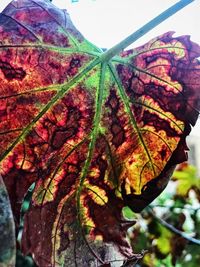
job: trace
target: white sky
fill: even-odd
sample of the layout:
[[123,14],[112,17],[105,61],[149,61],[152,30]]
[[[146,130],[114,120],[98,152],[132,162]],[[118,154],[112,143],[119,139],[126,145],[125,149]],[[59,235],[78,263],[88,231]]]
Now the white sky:
[[[79,0],[79,2],[71,3],[71,0],[53,0],[53,3],[58,7],[67,9],[73,21],[76,26],[88,40],[103,48],[109,48],[116,44],[160,13],[178,1],[172,0],[95,0]],[[200,44],[200,0],[195,0],[194,2],[177,13],[166,21],[162,23],[152,30],[138,41],[134,43],[133,48],[144,43],[154,37],[170,30],[176,31],[176,35],[191,35],[192,40]],[[192,134],[200,136],[200,119],[198,125],[194,127]],[[0,0],[0,12],[11,1],[9,0]]]

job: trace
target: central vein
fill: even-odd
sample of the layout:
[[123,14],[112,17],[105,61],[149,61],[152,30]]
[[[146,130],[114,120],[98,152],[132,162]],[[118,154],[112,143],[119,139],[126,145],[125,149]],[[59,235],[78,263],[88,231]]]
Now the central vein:
[[103,95],[104,87],[105,75],[107,64],[102,62],[101,66],[101,70],[100,74],[99,85],[97,89],[96,101],[95,106],[95,114],[93,124],[93,129],[91,133],[90,140],[87,157],[81,174],[79,187],[78,187],[76,196],[77,202],[77,208],[79,220],[79,224],[81,221],[81,217],[80,210],[81,206],[80,199],[81,193],[84,186],[84,182],[88,172],[91,163],[92,157],[94,150],[97,137],[99,130],[99,126],[101,118],[101,113],[103,101]]

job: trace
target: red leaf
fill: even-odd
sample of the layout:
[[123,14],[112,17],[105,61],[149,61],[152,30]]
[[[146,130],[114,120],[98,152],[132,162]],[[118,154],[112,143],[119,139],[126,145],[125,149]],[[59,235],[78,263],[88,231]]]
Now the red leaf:
[[72,262],[79,266],[87,266],[90,259],[105,264],[115,260],[133,257],[131,248],[126,239],[126,229],[135,222],[125,221],[122,215],[123,205],[128,205],[135,211],[140,211],[164,189],[176,164],[186,159],[186,149],[185,138],[190,132],[190,124],[194,125],[198,115],[200,86],[199,82],[200,68],[197,58],[200,54],[199,46],[191,42],[188,36],[174,37],[169,32],[152,40],[142,47],[124,52],[108,62],[102,55],[102,51],[86,41],[74,27],[67,13],[58,9],[47,1],[19,0],[11,3],[0,16],[0,88],[1,92],[0,103],[0,150],[1,172],[8,190],[16,220],[19,221],[21,203],[29,187],[35,183],[31,206],[25,217],[25,223],[22,244],[25,253],[32,253],[38,266],[69,266]]

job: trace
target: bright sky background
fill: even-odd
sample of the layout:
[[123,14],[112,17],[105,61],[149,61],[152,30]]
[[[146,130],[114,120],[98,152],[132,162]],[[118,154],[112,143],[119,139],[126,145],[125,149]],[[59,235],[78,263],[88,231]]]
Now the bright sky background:
[[[178,1],[172,0],[79,0],[79,2],[71,3],[71,0],[53,0],[53,4],[61,8],[67,9],[75,25],[88,40],[103,48],[109,48],[116,44],[160,13]],[[195,0],[195,1],[152,30],[138,41],[133,44],[133,47],[143,44],[152,38],[165,32],[172,30],[176,32],[176,35],[191,35],[192,40],[200,44],[200,0]],[[192,134],[200,136],[200,119],[198,125],[194,127]],[[0,12],[11,1],[9,0],[0,0]]]

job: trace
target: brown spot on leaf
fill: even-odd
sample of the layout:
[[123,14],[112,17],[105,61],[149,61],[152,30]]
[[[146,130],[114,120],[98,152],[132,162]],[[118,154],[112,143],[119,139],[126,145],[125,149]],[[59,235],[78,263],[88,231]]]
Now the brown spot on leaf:
[[21,68],[15,68],[11,66],[8,62],[3,62],[5,61],[0,60],[0,68],[2,71],[4,75],[7,80],[11,80],[15,79],[22,80],[25,78],[26,74],[26,73],[23,69],[23,68],[19,67]]

